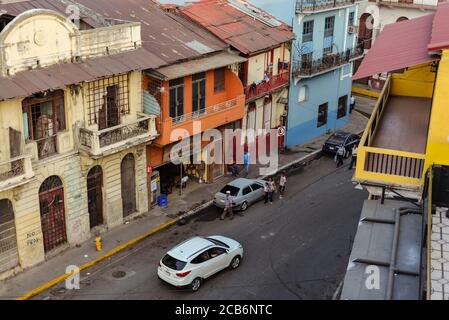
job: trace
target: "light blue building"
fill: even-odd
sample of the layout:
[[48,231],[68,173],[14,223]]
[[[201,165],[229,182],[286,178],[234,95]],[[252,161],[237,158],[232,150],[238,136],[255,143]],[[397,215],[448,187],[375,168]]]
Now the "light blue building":
[[348,122],[352,82],[352,61],[361,56],[356,48],[356,31],[357,3],[353,0],[297,0],[295,10],[296,14],[293,20],[293,30],[297,36],[292,52],[292,76],[290,86],[286,146],[290,147],[301,144],[323,134],[334,131],[343,126]]

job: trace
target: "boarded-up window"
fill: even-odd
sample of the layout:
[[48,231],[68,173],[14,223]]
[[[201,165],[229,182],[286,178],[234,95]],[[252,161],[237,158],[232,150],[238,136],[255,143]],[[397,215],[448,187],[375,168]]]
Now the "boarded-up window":
[[221,92],[225,90],[225,68],[214,69],[214,93],[216,93]]

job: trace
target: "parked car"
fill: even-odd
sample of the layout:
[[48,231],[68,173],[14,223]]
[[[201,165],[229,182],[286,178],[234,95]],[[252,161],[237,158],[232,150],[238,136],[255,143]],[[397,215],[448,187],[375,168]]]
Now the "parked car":
[[200,287],[203,281],[218,272],[224,269],[229,268],[233,270],[238,268],[243,257],[243,247],[239,242],[223,236],[212,236],[208,237],[194,237],[180,244],[173,248],[160,260],[158,268],[158,278],[178,288],[183,288],[187,287],[196,292]]
[[238,210],[245,211],[249,206],[260,200],[264,198],[264,186],[265,182],[264,180],[252,179],[239,178],[229,183],[219,192],[215,194],[214,201],[215,206],[223,209],[225,205],[226,193],[229,190],[233,198],[234,204],[233,209]]
[[340,131],[336,131],[326,140],[324,144],[322,149],[324,153],[331,155],[335,155],[337,151],[339,146],[343,145],[346,149],[345,158],[347,158],[351,153],[353,146],[359,144],[361,137],[357,135],[348,132]]

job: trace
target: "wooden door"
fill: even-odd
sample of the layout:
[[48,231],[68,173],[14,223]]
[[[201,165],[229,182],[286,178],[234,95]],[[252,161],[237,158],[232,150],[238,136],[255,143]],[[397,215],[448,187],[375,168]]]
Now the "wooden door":
[[122,160],[121,167],[121,185],[122,197],[123,217],[126,217],[135,212],[137,207],[136,204],[136,194],[135,171],[135,160],[133,154],[129,154]]

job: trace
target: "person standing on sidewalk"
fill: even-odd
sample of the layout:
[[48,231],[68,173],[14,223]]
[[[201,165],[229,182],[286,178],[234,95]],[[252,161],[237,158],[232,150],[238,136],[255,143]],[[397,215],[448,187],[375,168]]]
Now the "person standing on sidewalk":
[[356,164],[357,162],[357,157],[358,149],[358,145],[354,145],[352,151],[352,155],[350,164],[348,170],[352,170],[355,163]]
[[285,171],[283,171],[280,178],[279,183],[279,187],[280,199],[284,199],[283,198],[285,192],[286,184],[287,180]]
[[346,151],[345,147],[342,145],[341,144],[338,148],[336,155],[337,164],[337,168],[343,165],[344,165],[344,163],[343,161]]
[[356,100],[355,102],[355,98],[352,94],[351,96],[350,101],[350,113],[352,113],[353,109],[354,111]]
[[230,220],[233,220],[234,216],[233,209],[233,205],[234,203],[233,198],[230,191],[228,191],[226,192],[225,205],[224,210],[221,216],[220,220],[224,220],[229,214],[230,216]]
[[269,199],[269,195],[270,189],[269,182],[266,182],[264,186],[264,196],[265,194],[264,200],[265,205],[267,203]]

